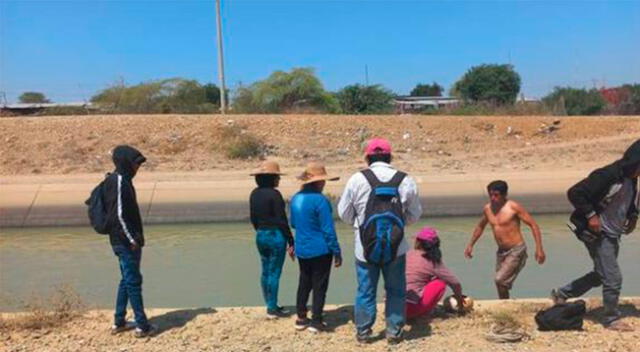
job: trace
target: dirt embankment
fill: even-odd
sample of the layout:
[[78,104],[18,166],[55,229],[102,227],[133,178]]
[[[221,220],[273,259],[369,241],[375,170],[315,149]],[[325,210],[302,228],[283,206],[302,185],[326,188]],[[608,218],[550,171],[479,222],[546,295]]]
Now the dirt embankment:
[[[549,302],[478,302],[476,311],[462,317],[446,314],[439,308],[433,316],[412,321],[405,328],[405,341],[395,346],[388,346],[384,338],[383,308],[380,304],[374,334],[379,337],[370,345],[359,345],[355,339],[355,328],[352,320],[353,306],[327,306],[324,317],[331,331],[315,335],[308,331],[295,332],[294,317],[266,321],[264,308],[209,308],[149,311],[150,321],[159,327],[159,334],[153,338],[135,339],[132,331],[113,337],[108,332],[112,319],[112,311],[93,311],[70,321],[61,321],[59,326],[35,330],[0,330],[0,344],[6,352],[41,351],[219,351],[293,352],[350,351],[418,351],[451,352],[541,351],[549,352],[566,351],[628,352],[637,351],[640,334],[640,316],[636,308],[640,302],[636,300],[622,300],[621,305],[626,322],[635,328],[636,332],[620,333],[606,330],[597,322],[602,313],[600,301],[589,301],[590,310],[586,316],[583,331],[545,332],[537,331],[533,317],[538,310],[549,306]],[[514,324],[525,336],[520,343],[498,343],[487,341],[486,336],[494,324]]]
[[321,159],[331,165],[353,164],[360,161],[363,142],[374,136],[382,136],[390,139],[395,149],[396,164],[411,171],[445,171],[451,173],[504,170],[546,170],[560,168],[573,168],[614,160],[629,143],[640,136],[640,117],[569,117],[557,118],[545,116],[493,117],[481,116],[365,116],[319,115],[110,115],[94,116],[0,118],[0,175],[92,173],[111,169],[109,151],[115,144],[126,143],[138,147],[148,158],[147,171],[177,171],[247,169],[256,165],[256,158],[246,160],[229,158],[229,146],[235,139],[249,136],[262,143],[260,151],[290,166],[299,166],[312,159]]

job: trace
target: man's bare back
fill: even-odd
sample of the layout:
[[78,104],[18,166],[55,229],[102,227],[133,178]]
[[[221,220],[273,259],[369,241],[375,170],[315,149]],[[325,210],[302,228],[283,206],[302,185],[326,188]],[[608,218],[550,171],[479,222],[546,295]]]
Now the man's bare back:
[[487,203],[484,207],[484,214],[489,224],[491,225],[496,243],[501,250],[507,250],[524,243],[523,235],[522,235],[520,227],[521,222],[516,209],[520,205],[509,199],[503,206],[498,209],[492,209],[492,203]]

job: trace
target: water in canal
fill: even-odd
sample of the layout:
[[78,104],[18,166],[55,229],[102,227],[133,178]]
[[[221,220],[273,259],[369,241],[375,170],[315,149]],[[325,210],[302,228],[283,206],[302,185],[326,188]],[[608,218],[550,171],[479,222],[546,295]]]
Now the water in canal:
[[[143,291],[146,305],[150,307],[184,307],[262,305],[262,300],[259,285],[260,263],[255,244],[255,234],[248,223],[158,225],[145,227],[147,245],[143,250],[142,269],[144,278]],[[55,286],[61,284],[72,285],[92,307],[112,307],[119,278],[117,259],[112,252],[106,236],[97,235],[88,227],[53,227],[41,228],[0,229],[0,295],[8,299],[0,299],[0,310],[16,309],[10,302],[36,295],[44,295]],[[533,259],[534,244],[527,227],[525,234],[529,249],[529,261],[516,282],[512,293],[513,297],[547,297],[550,289],[587,272],[591,266],[585,247],[565,228],[566,215],[546,215],[536,217],[543,231],[547,262],[540,267]],[[477,219],[464,217],[424,219],[407,230],[412,237],[418,228],[427,224],[439,229],[445,262],[459,277],[467,294],[487,299],[496,297],[493,279],[496,247],[489,228],[478,242],[472,260],[464,259],[463,252]],[[350,227],[338,222],[339,238],[345,262],[341,268],[333,269],[327,299],[329,303],[352,303],[356,286],[353,250],[353,233]],[[640,277],[637,271],[640,267],[640,232],[623,237],[620,258],[624,278],[623,295],[640,295]],[[281,280],[280,303],[284,305],[295,305],[298,269],[297,264],[287,259]],[[599,296],[600,288],[590,294]]]

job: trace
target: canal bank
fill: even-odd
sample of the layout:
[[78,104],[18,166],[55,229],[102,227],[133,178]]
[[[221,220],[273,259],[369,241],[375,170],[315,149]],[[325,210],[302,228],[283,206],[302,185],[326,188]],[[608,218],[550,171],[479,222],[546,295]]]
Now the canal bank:
[[[253,180],[243,171],[217,171],[213,172],[171,173],[142,173],[134,180],[144,222],[148,224],[244,221],[249,218],[248,197],[254,186]],[[521,203],[533,213],[544,214],[569,212],[570,205],[566,199],[566,189],[586,175],[586,171],[566,172],[519,172],[492,174],[413,174],[419,186],[425,216],[460,216],[477,215],[486,201],[486,184],[495,179],[504,179],[510,184],[510,196]],[[85,202],[91,190],[103,177],[99,174],[85,174],[72,176],[59,175],[47,176],[18,176],[4,177],[0,182],[0,227],[67,226],[88,224]],[[325,193],[335,200],[339,197],[349,176],[355,170],[344,170],[340,181],[328,184]],[[293,177],[284,177],[280,188],[285,198],[290,198],[297,190],[299,186]]]

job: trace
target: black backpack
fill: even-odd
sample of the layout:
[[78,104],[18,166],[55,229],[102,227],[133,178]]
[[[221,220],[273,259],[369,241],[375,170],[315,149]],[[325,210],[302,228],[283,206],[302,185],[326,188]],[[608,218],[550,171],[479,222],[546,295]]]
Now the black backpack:
[[90,197],[84,202],[88,207],[88,215],[91,225],[98,234],[108,234],[108,225],[107,212],[104,203],[104,186],[106,179],[109,175],[107,174],[104,180],[97,185],[92,191]]
[[580,300],[570,303],[557,304],[550,308],[538,312],[535,317],[536,322],[540,331],[578,330],[581,330],[583,326],[583,319],[586,312],[586,305],[584,300]]
[[398,170],[389,182],[381,182],[369,168],[362,171],[372,189],[366,206],[364,223],[360,227],[360,238],[364,251],[364,256],[368,263],[378,265],[383,265],[392,261],[396,258],[398,248],[404,237],[404,229],[405,223],[403,209],[398,189],[406,174]]

